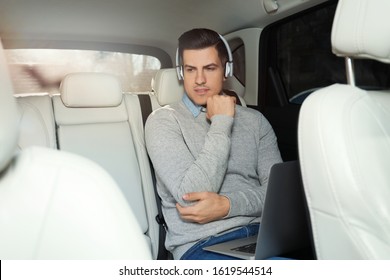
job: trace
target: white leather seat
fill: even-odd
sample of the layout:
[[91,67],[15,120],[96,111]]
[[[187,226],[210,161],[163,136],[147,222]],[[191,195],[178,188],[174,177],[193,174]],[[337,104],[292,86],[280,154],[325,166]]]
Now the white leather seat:
[[[353,72],[347,72],[351,85],[333,85],[315,92],[305,100],[300,111],[298,136],[299,142],[299,154],[304,187],[307,199],[311,220],[316,253],[319,259],[390,259],[390,92],[368,91],[354,86]],[[354,58],[367,58],[390,63],[390,1],[386,0],[339,0],[333,25],[332,36],[333,51],[336,55]]]
[[[152,89],[158,103],[160,107],[167,105],[180,101],[185,91],[182,83],[178,81],[176,69],[172,68],[168,68],[166,69],[162,69],[158,70],[152,81]],[[151,104],[155,106],[157,104]]]
[[143,159],[136,147],[139,141],[133,129],[136,119],[130,120],[129,114],[124,101],[119,80],[114,76],[102,73],[74,73],[66,76],[61,84],[61,95],[53,97],[54,112],[56,124],[59,149],[79,154],[96,162],[106,170],[116,181],[130,206],[133,210],[140,224],[146,239],[150,245],[154,258],[157,254],[158,238],[158,225],[154,218],[157,214],[155,198],[151,176],[144,167]]
[[10,79],[6,67],[4,55],[1,48],[0,53],[0,214],[0,259],[151,259],[150,250],[139,224],[118,187],[110,176],[101,168],[91,161],[76,155],[51,149],[34,147],[15,153],[18,141],[19,125],[19,117]]

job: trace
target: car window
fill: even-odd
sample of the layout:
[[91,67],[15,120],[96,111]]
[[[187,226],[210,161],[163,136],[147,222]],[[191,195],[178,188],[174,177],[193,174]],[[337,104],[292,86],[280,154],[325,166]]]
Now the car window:
[[232,52],[234,64],[233,73],[234,75],[243,86],[245,86],[245,48],[243,43],[241,39],[241,44],[236,47]]
[[[336,3],[302,13],[298,16],[282,22],[271,27],[272,32],[269,32],[270,36],[275,36],[269,41],[275,43],[275,54],[271,55],[276,59],[271,67],[273,75],[272,83],[282,83],[279,85],[275,85],[274,88],[282,89],[287,98],[290,103],[301,104],[308,95],[315,90],[336,83],[346,83],[345,65],[344,58],[338,57],[332,53],[330,40],[333,20],[336,8]],[[390,82],[388,78],[390,73],[390,66],[386,64],[370,60],[354,60],[355,70],[356,85],[363,88],[370,89],[390,89]]]
[[156,57],[145,55],[103,51],[75,50],[41,49],[16,49],[12,50],[6,50],[6,54],[16,94],[46,93],[53,94],[58,93],[60,83],[66,74],[74,72],[102,72],[114,74],[120,78],[123,91],[128,92],[142,92],[151,90],[151,81],[157,70],[161,68],[161,63]]

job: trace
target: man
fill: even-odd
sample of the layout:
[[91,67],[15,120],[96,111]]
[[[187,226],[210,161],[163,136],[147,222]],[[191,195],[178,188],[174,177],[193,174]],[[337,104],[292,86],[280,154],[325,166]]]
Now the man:
[[179,76],[184,79],[185,94],[180,102],[157,110],[148,118],[145,129],[147,149],[155,169],[158,192],[162,200],[163,211],[168,228],[166,246],[172,253],[175,259],[224,259],[228,257],[204,251],[203,247],[224,241],[253,235],[257,233],[268,180],[269,171],[272,165],[281,161],[275,135],[268,121],[258,112],[252,109],[236,105],[235,98],[223,94],[223,83],[228,73],[230,50],[222,37],[216,32],[206,29],[193,29],[183,34],[179,39],[178,55],[180,64]]

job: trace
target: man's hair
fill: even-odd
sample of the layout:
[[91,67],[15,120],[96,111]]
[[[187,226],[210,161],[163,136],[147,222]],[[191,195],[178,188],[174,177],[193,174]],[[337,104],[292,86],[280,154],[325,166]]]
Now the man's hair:
[[218,54],[224,68],[229,58],[227,49],[219,34],[212,30],[204,28],[196,28],[198,29],[193,29],[186,32],[181,35],[178,40],[179,42],[178,46],[179,58],[182,62],[183,54],[183,50],[198,50],[203,49],[214,46],[217,50]]

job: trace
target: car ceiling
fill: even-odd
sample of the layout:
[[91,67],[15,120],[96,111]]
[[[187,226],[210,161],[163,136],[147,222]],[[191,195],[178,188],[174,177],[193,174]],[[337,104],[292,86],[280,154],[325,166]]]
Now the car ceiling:
[[31,40],[48,41],[61,41],[102,42],[150,46],[160,48],[171,55],[174,52],[178,36],[185,31],[195,27],[204,27],[211,28],[222,34],[226,34],[240,29],[254,27],[261,27],[294,12],[325,1],[326,0],[278,0],[280,8],[277,13],[269,15],[264,10],[263,2],[267,0],[127,0],[0,0],[0,35],[3,41],[16,41],[23,46],[23,42]]

